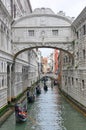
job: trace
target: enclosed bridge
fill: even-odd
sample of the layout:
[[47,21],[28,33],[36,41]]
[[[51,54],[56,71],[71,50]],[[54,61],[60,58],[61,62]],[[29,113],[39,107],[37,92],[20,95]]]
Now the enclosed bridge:
[[14,20],[12,26],[12,36],[13,42],[12,40],[13,45],[14,55],[14,60],[17,56],[17,55],[26,50],[36,48],[56,48],[65,51],[69,53],[71,53],[72,42],[74,37],[73,36],[73,31],[71,27],[71,26],[73,19],[74,18],[67,17],[61,10],[59,13],[55,14],[54,13],[51,9],[47,8],[42,8],[40,9],[38,8],[34,10],[33,13],[30,14],[26,16]]

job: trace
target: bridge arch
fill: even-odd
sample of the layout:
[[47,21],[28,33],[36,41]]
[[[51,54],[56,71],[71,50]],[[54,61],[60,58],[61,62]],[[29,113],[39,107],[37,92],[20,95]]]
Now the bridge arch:
[[17,56],[17,55],[24,51],[29,49],[40,48],[57,48],[66,52],[70,54],[72,54],[72,42],[74,37],[73,36],[73,32],[71,26],[72,22],[72,18],[67,18],[63,12],[59,12],[58,14],[54,14],[52,10],[47,8],[42,8],[40,9],[35,9],[33,13],[32,13],[27,16],[22,17],[18,19],[15,19],[12,24],[12,35],[13,39],[12,44],[13,44],[14,60]]
[[61,48],[52,47],[46,46],[48,47],[44,46],[40,47],[42,46],[35,47],[37,46],[29,48],[23,48],[25,49],[18,51],[20,52],[15,53],[15,55],[13,57],[13,61],[15,61],[15,60],[19,54],[23,53],[23,52],[31,50],[37,48],[46,48],[57,49],[63,51],[69,55],[70,55],[71,58],[74,58],[72,53],[71,53],[68,51],[64,50]]

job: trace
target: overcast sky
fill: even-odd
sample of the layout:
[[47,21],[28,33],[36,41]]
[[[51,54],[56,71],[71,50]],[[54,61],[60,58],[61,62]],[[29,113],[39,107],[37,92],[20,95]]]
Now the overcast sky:
[[[57,12],[61,11],[65,12],[66,16],[75,17],[76,18],[85,7],[86,5],[86,0],[30,0],[32,8],[33,11],[35,8],[42,8],[40,7],[50,8],[55,12],[53,13],[57,14]],[[50,54],[51,50],[44,49],[42,52],[42,53],[45,57],[46,53],[48,56],[48,51]]]
[[83,9],[86,5],[86,0],[30,0],[33,11],[35,8],[47,7],[45,8],[50,8],[56,13],[62,10],[63,11],[65,12],[67,16],[73,17],[77,17],[79,14]]

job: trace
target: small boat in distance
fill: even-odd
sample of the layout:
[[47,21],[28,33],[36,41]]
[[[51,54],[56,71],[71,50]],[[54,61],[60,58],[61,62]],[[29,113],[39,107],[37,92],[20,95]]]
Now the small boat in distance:
[[41,89],[39,85],[36,87],[36,94],[41,94]]
[[45,83],[44,85],[44,90],[47,91],[48,91],[48,87]]
[[28,103],[33,103],[35,100],[35,95],[31,93],[28,91],[27,92],[27,99]]
[[47,91],[48,89],[47,85],[44,85],[44,90]]

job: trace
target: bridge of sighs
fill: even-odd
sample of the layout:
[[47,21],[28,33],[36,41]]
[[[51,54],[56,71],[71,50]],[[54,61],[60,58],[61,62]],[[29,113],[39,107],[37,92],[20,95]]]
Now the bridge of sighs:
[[33,13],[32,13],[27,16],[22,17],[18,19],[15,19],[12,24],[12,35],[13,39],[12,44],[13,42],[14,61],[17,56],[17,55],[26,50],[32,49],[35,48],[57,48],[61,50],[65,51],[71,54],[72,54],[72,50],[73,32],[71,27],[72,21],[74,19],[67,17],[61,10],[58,14],[54,14],[54,12],[50,9],[46,8],[43,8],[39,9],[35,9]]

